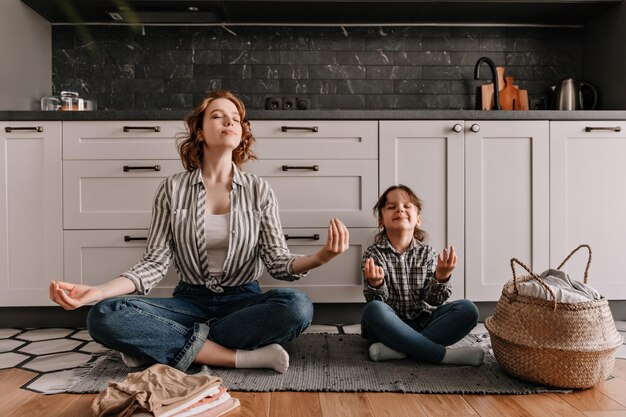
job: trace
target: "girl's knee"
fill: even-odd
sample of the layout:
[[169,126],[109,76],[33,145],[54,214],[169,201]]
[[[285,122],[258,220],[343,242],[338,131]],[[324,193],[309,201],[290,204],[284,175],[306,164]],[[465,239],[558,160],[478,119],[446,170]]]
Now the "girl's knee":
[[362,321],[369,323],[373,323],[379,320],[384,316],[389,313],[395,314],[387,304],[378,300],[374,300],[367,303],[364,308],[362,314]]
[[456,301],[458,307],[468,319],[474,322],[474,325],[478,321],[479,311],[475,303],[470,300],[466,299]]

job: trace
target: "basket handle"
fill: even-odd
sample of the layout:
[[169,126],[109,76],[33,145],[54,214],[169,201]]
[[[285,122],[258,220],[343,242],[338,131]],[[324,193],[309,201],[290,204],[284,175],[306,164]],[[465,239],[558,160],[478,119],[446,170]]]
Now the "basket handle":
[[552,296],[553,307],[555,311],[557,307],[556,295],[553,292],[545,283],[543,279],[533,272],[523,263],[516,258],[512,258],[510,262],[513,275],[513,279],[515,296],[519,294],[518,288],[517,277],[515,271],[515,263],[516,263],[525,269],[529,273],[531,277],[539,282],[548,292]]
[[581,244],[570,253],[561,263],[557,268],[559,271],[563,266],[574,254],[576,252],[580,249],[584,247],[588,249],[588,260],[585,268],[584,275],[584,281],[582,281],[586,284],[588,280],[588,272],[589,270],[592,257],[592,252],[590,246],[586,244]]

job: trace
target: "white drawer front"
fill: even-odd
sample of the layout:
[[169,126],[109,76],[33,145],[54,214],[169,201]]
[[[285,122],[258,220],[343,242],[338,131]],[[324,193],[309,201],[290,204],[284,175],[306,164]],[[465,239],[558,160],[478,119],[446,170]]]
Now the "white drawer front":
[[[90,285],[99,285],[119,276],[137,263],[142,257],[145,250],[146,240],[135,240],[125,241],[125,235],[134,238],[147,238],[148,230],[98,230],[96,231],[64,231],[64,253],[65,281]],[[171,296],[172,292],[178,281],[174,266],[170,265],[167,275],[149,295],[159,297]]]
[[251,125],[256,141],[253,149],[259,159],[309,159],[313,158],[336,159],[378,159],[378,121],[252,121]]
[[[332,217],[338,217],[349,227],[375,227],[376,223],[371,208],[376,202],[378,190],[378,165],[376,160],[256,160],[245,165],[246,170],[267,180],[276,194],[279,203],[281,223],[285,227],[325,227]],[[288,166],[287,170],[283,170],[283,166]],[[317,170],[310,169],[317,166]]]
[[185,133],[185,123],[181,121],[106,121],[96,122],[91,121],[87,122],[63,122],[63,159],[178,159],[179,157],[176,146],[176,136]]
[[[183,170],[181,162],[177,160],[120,160],[116,161],[65,161],[63,165],[64,205],[64,229],[109,229],[148,228],[154,197],[158,185],[168,176]],[[161,170],[147,169],[132,169],[138,167],[153,167],[158,165]],[[129,171],[124,171],[124,167],[128,167]]]
[[[275,288],[294,288],[304,292],[310,297],[313,302],[322,303],[349,302],[365,302],[362,290],[362,276],[360,268],[363,251],[372,243],[376,229],[349,229],[350,237],[350,246],[348,250],[325,265],[310,271],[306,277],[300,280],[290,282],[273,279],[266,271],[259,281],[264,290]],[[289,239],[287,243],[292,253],[303,254],[311,254],[323,247],[327,238],[327,229],[284,229],[284,233],[290,236],[297,236],[306,237],[302,239]],[[311,238],[314,234],[319,234],[319,241]]]

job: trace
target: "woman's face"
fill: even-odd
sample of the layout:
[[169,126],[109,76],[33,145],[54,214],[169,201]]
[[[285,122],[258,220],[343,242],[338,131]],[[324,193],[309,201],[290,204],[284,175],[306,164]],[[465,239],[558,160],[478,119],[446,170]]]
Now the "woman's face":
[[203,120],[202,138],[204,142],[205,149],[210,152],[220,151],[228,151],[232,152],[241,143],[242,133],[241,117],[234,103],[227,99],[223,98],[219,98],[211,101],[204,113]]
[[406,230],[412,233],[416,226],[421,226],[421,219],[416,205],[410,199],[406,192],[401,189],[395,189],[387,194],[385,206],[381,209],[382,225],[386,230],[393,231],[397,231]]

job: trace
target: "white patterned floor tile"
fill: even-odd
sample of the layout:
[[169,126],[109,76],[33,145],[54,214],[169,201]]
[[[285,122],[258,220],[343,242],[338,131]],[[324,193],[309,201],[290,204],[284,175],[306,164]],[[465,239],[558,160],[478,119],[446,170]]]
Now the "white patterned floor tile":
[[71,351],[83,343],[85,342],[67,339],[66,339],[55,339],[51,340],[47,340],[29,343],[28,345],[18,350],[21,352],[28,353],[35,355],[40,355],[52,353],[67,352]]
[[477,323],[477,324],[470,332],[471,334],[475,334],[486,333],[487,331],[486,326],[485,328],[484,323]]
[[29,356],[24,355],[12,352],[7,353],[0,353],[0,369],[12,368],[29,358]]
[[17,334],[21,332],[22,331],[18,329],[6,328],[1,328],[0,331],[0,339],[8,338]]
[[615,321],[616,328],[620,331],[626,331],[626,321]]
[[73,374],[73,369],[43,374],[25,387],[29,389],[48,394],[55,394],[65,392],[69,384],[72,380]]
[[82,352],[97,353],[105,352],[109,350],[109,349],[103,346],[96,342],[89,342],[84,346],[80,348],[81,353]]
[[361,334],[361,325],[359,324],[354,324],[350,325],[344,325],[343,327],[344,333],[349,334]]
[[88,331],[89,330],[82,330],[71,336],[71,338],[87,341],[89,341],[93,340]]
[[311,325],[303,332],[306,334],[317,333],[321,333],[338,334],[339,332],[337,326],[327,325]]
[[58,370],[72,368],[85,363],[90,359],[91,355],[75,352],[71,352],[69,353],[61,353],[39,356],[21,366],[23,368],[41,372],[45,372]]
[[626,345],[623,345],[619,347],[616,354],[616,358],[622,359],[626,359]]
[[74,331],[70,329],[52,328],[47,329],[41,329],[29,330],[20,335],[19,334],[19,339],[33,341],[37,341],[50,339],[61,338],[70,334]]
[[25,344],[27,342],[17,340],[7,339],[0,339],[0,352],[8,352],[16,348]]

